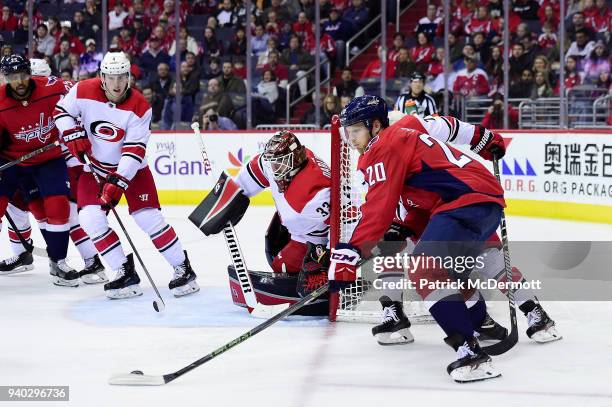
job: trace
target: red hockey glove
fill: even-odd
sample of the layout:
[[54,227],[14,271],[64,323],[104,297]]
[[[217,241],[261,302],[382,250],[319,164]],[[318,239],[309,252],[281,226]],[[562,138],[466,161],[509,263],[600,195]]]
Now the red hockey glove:
[[80,125],[71,129],[64,131],[62,135],[62,140],[68,149],[70,153],[82,163],[85,163],[84,155],[89,155],[91,151],[91,143],[89,140],[85,131]]
[[128,187],[130,181],[124,177],[117,173],[111,173],[107,178],[102,190],[100,201],[106,206],[112,207],[116,206],[119,202],[123,194]]
[[492,161],[494,157],[501,159],[505,154],[505,143],[502,136],[498,133],[495,133],[481,126],[476,126],[475,133],[471,141],[471,150],[487,160]]
[[349,244],[344,243],[340,243],[331,251],[329,273],[330,279],[329,286],[331,292],[337,292],[347,287],[356,280],[356,273],[357,265],[361,257],[359,249]]

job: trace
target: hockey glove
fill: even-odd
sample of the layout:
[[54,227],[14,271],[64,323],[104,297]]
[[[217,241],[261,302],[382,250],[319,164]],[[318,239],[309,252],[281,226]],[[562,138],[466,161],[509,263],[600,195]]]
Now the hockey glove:
[[393,222],[383,237],[383,241],[378,244],[382,256],[391,256],[402,251],[406,246],[406,239],[414,235],[413,231],[399,223]]
[[116,206],[119,202],[123,194],[128,187],[130,181],[124,177],[117,173],[111,173],[107,178],[101,193],[100,200],[104,206],[108,207],[112,207]]
[[297,290],[301,298],[328,282],[327,270],[329,266],[329,261],[330,255],[329,250],[324,245],[307,242],[308,251],[303,260],[302,267],[298,277]]
[[349,244],[344,243],[340,243],[331,251],[329,274],[330,279],[329,286],[331,292],[337,292],[350,286],[356,279],[356,275],[357,265],[361,257],[359,249]]
[[499,133],[495,133],[481,126],[476,126],[475,132],[471,141],[471,150],[487,160],[492,161],[494,157],[501,158],[505,155],[505,143],[503,138]]
[[91,144],[85,131],[80,125],[71,129],[64,131],[62,135],[62,140],[68,149],[70,153],[82,163],[85,163],[84,155],[89,155],[91,151]]

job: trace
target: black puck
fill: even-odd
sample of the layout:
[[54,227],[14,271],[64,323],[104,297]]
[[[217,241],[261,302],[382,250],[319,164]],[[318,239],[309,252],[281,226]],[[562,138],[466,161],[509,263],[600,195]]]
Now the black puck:
[[143,372],[139,370],[134,370],[136,371],[132,371],[131,374],[144,375],[144,373]]

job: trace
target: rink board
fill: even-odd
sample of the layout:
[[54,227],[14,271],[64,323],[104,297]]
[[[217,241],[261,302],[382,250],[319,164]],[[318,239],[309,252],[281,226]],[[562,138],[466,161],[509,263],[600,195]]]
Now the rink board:
[[[612,131],[532,131],[518,130],[503,132],[507,145],[507,152],[501,163],[502,180],[508,204],[508,213],[515,215],[607,223],[612,223]],[[156,132],[152,135],[147,152],[147,158],[159,190],[162,204],[196,205],[216,182],[216,176],[205,172],[197,139],[191,132]],[[234,176],[252,157],[261,152],[272,131],[213,132],[206,135],[206,146],[216,174],[223,170]],[[320,157],[329,162],[330,154],[329,132],[297,131],[297,135],[304,144]],[[251,200],[253,205],[273,205],[271,195],[266,191]]]

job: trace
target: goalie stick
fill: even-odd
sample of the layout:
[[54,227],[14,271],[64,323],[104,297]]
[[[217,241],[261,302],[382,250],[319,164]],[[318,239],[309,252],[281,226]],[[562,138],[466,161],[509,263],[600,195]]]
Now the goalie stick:
[[17,227],[10,215],[6,211],[5,216],[9,224],[17,236],[26,251],[31,253],[37,256],[42,257],[48,258],[47,250],[37,247],[33,246],[33,244],[29,243],[23,236],[21,232]]
[[149,386],[159,386],[170,382],[178,378],[192,370],[206,363],[269,327],[278,321],[293,313],[316,299],[328,291],[328,283],[318,288],[294,304],[250,330],[216,349],[210,353],[203,357],[175,372],[163,375],[145,375],[142,371],[136,370],[128,374],[120,374],[112,376],[109,380],[109,384],[114,385]]
[[[509,288],[507,294],[509,305],[511,328],[509,335],[504,339],[499,342],[489,346],[483,347],[483,350],[490,355],[499,355],[504,353],[511,349],[518,341],[518,329],[516,317],[516,304],[514,296],[514,288]],[[505,211],[502,209],[500,226],[501,230],[501,236],[504,258],[504,265],[507,282],[513,282],[513,275],[509,250],[508,238],[506,224]],[[498,157],[493,157],[493,167],[495,176],[501,185]]]
[[[223,229],[223,233],[230,255],[233,264],[240,282],[240,286],[250,314],[259,318],[268,318],[284,310],[289,306],[288,304],[268,305],[261,304],[257,301],[254,288],[247,269],[241,249],[239,245],[235,231],[231,222],[228,222]],[[212,164],[209,159],[205,146],[203,136],[200,131],[198,122],[193,122],[191,127],[198,139],[201,153],[206,172],[212,173]]]
[[[158,290],[141,257],[129,235],[113,205],[110,209],[111,210],[124,235],[127,239],[132,249],[138,260],[148,279],[158,298],[158,300],[153,300],[153,307],[156,312],[160,312],[164,311],[165,307],[165,303]],[[88,156],[84,154],[84,159],[86,164],[88,165],[95,180],[98,185],[101,185],[101,181],[97,173],[93,170]]]

